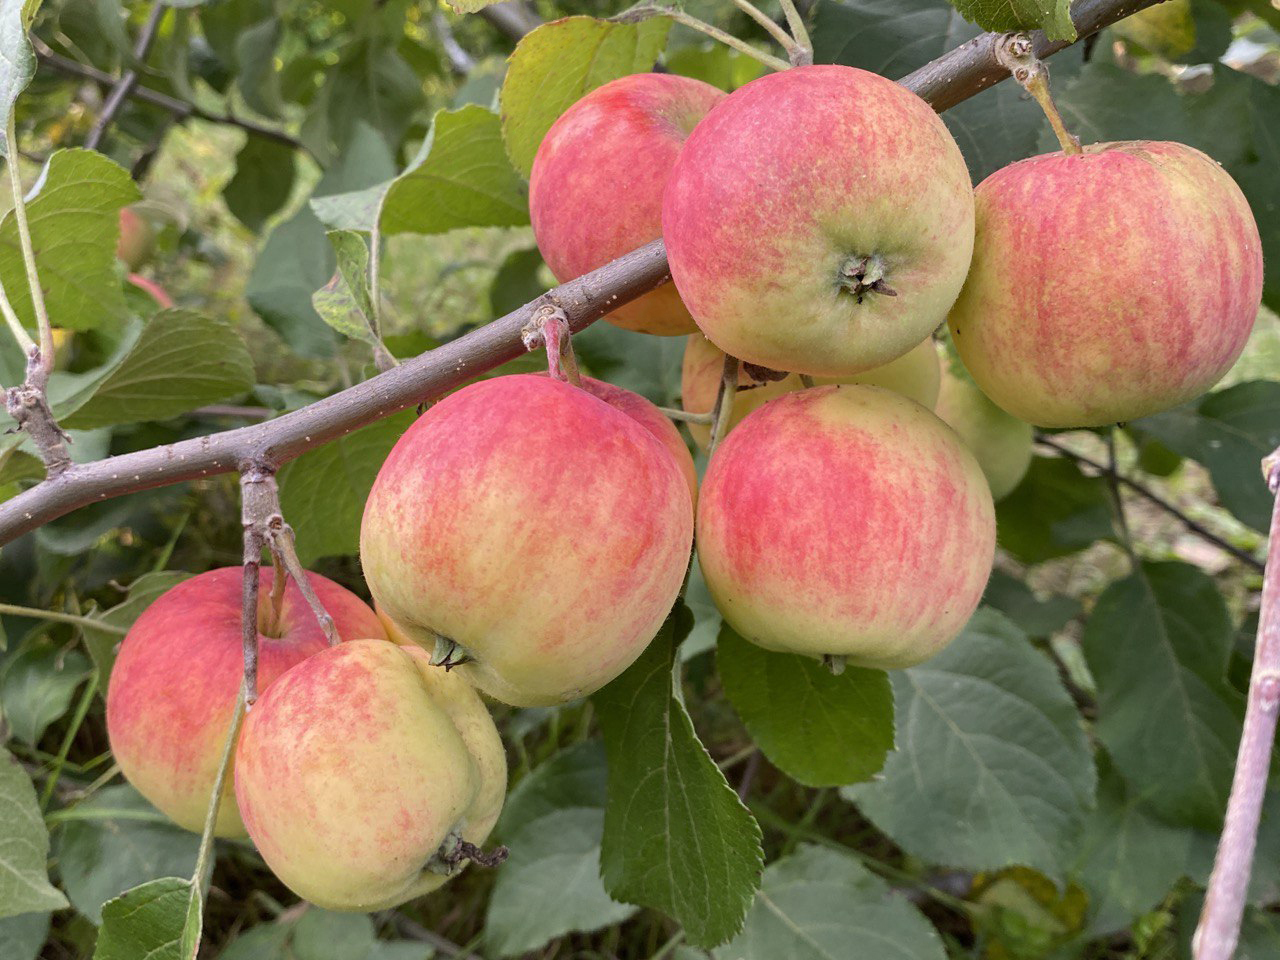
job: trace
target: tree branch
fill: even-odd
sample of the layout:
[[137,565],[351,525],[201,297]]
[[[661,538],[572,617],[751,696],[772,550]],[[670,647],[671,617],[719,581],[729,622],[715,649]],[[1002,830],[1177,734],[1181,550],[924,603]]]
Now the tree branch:
[[517,41],[543,23],[542,19],[522,0],[505,0],[507,1],[489,5],[480,10],[479,15],[511,39]]
[[1208,890],[1193,942],[1194,960],[1229,960],[1235,951],[1246,901],[1263,801],[1266,790],[1280,702],[1280,448],[1263,462],[1264,476],[1275,499],[1270,525],[1269,546],[1247,707],[1228,806]]
[[145,61],[161,20],[168,9],[167,5],[156,1],[139,35],[133,51],[134,65],[127,70],[113,87],[84,144],[87,149],[97,149],[105,133],[130,95],[138,80],[138,69]]

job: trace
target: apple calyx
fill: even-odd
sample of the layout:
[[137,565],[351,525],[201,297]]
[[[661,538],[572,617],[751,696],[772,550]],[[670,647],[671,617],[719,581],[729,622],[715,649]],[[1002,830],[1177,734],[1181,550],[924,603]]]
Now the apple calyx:
[[856,303],[861,304],[869,293],[878,293],[885,296],[896,297],[898,293],[886,283],[887,268],[884,259],[878,254],[872,255],[854,255],[845,261],[838,274],[837,283],[838,287],[854,296]]
[[455,641],[448,637],[437,634],[435,646],[430,662],[434,666],[442,666],[447,672],[455,667],[468,663],[473,662],[475,658],[471,656]]
[[823,665],[832,675],[837,676],[841,675],[846,669],[848,659],[846,655],[832,654],[826,654],[821,657]]
[[738,390],[749,389],[772,382],[778,382],[786,379],[790,374],[786,371],[781,371],[744,361],[742,365],[742,371],[749,377],[752,382],[748,384],[739,384]]
[[446,876],[450,876],[457,872],[462,864],[469,861],[483,867],[492,868],[501,864],[508,858],[509,850],[506,846],[497,846],[487,853],[478,846],[465,840],[456,829],[448,834],[438,850],[425,865],[424,871]]

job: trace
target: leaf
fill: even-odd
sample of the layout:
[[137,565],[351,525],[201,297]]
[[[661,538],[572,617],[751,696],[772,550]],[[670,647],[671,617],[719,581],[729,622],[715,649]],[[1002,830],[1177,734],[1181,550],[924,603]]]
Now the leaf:
[[0,919],[26,913],[60,909],[68,905],[65,897],[49,883],[46,862],[49,846],[48,833],[36,801],[36,794],[30,778],[15,758],[5,750],[0,749],[0,808],[6,811],[0,822]]
[[48,937],[50,926],[50,914],[46,912],[33,912],[0,919],[0,955],[7,960],[36,960]]
[[[159,571],[142,575],[131,583],[125,600],[113,607],[91,613],[92,618],[114,627],[128,629],[155,599],[174,586],[190,577],[189,573],[174,571]],[[105,695],[118,646],[124,636],[113,630],[99,630],[93,627],[84,627],[83,632],[87,649],[99,672],[99,691]]]
[[375,942],[374,924],[369,916],[340,913],[312,908],[305,912],[295,925],[292,935],[292,952],[296,960],[342,960],[365,957]]
[[716,960],[861,960],[875,956],[875,960],[945,960],[946,954],[936,929],[904,898],[892,894],[885,883],[866,870],[853,856],[806,844],[795,853],[771,864],[764,874],[763,883],[741,933],[727,945],[712,952]]
[[437,112],[422,161],[398,178],[389,189],[381,207],[381,225],[386,234],[409,233],[438,234],[462,227],[509,227],[529,224],[527,188],[503,152],[501,124],[496,114],[473,104],[456,111]]
[[294,184],[296,168],[295,152],[293,148],[259,136],[248,136],[244,145],[236,156],[236,173],[223,189],[223,197],[231,213],[253,232],[260,232],[268,219],[282,208],[289,199]]
[[[381,30],[367,30],[358,35],[347,34],[347,41],[339,46],[337,64],[323,61],[318,65],[325,83],[312,101],[302,131],[302,139],[319,157],[347,151],[354,140],[372,130],[383,144],[395,146],[401,143],[410,124],[423,105],[424,90],[422,81],[398,50],[394,38]],[[370,8],[366,4],[358,7],[362,14]]]
[[[255,382],[253,363],[247,346],[228,320],[202,315],[186,309],[178,308],[162,310],[125,341],[103,368],[85,375],[64,375],[57,382],[53,405],[63,427],[87,429],[129,422],[166,420],[201,406],[248,392]],[[55,384],[51,382],[50,395],[55,393]]]
[[674,406],[680,395],[681,383],[681,360],[685,347],[685,339],[680,337],[660,337],[622,329],[609,322],[600,322],[573,336],[573,344],[580,360],[591,375],[640,394],[660,406]]
[[868,779],[882,768],[894,739],[894,704],[889,679],[885,671],[848,667],[837,677],[817,659],[768,651],[745,640],[726,624],[720,630],[716,660],[726,695],[762,752],[778,768],[805,786],[840,786]]
[[188,880],[171,877],[152,881],[134,888],[105,904],[102,909],[102,922],[92,960],[190,960],[182,953],[183,939],[192,887]]
[[496,317],[504,316],[541,296],[548,288],[541,278],[541,271],[544,265],[541,253],[535,247],[510,252],[500,265],[490,286],[489,294],[492,313]]
[[985,31],[1000,32],[1039,29],[1043,30],[1049,39],[1073,41],[1078,37],[1070,15],[1070,0],[952,0],[953,4],[962,15],[976,23]]
[[104,903],[141,884],[166,877],[191,875],[195,867],[200,836],[177,827],[130,786],[123,784],[106,788],[66,811],[67,817],[58,835],[57,852],[63,886],[74,907],[93,923],[102,923]]
[[758,60],[715,41],[710,41],[700,46],[686,46],[674,52],[669,51],[664,59],[666,68],[673,73],[697,79],[730,92],[763,75],[766,69]]
[[1187,828],[1168,825],[1154,816],[1140,792],[1130,790],[1103,753],[1099,758],[1099,782],[1096,809],[1090,813],[1081,840],[1075,871],[1089,896],[1088,936],[1097,937],[1119,932],[1157,904],[1185,871],[1195,833]]
[[1096,773],[1078,714],[1050,661],[1029,645],[1024,635],[998,613],[982,608],[954,642],[931,661],[892,675],[898,722],[898,748],[889,755],[881,779],[841,791],[903,849],[932,863],[983,871],[1014,865],[1030,866],[1055,879],[1063,876],[1094,795]]
[[337,259],[338,271],[326,285],[312,295],[312,302],[318,314],[333,328],[345,336],[373,345],[380,343],[373,327],[373,307],[368,279],[369,250],[361,236],[354,231],[336,230],[327,233]]
[[[142,196],[127,171],[101,154],[81,148],[55,151],[28,197],[27,213],[40,281],[52,323],[77,331],[120,324],[128,313],[116,268],[115,249],[119,228],[119,210]],[[0,279],[17,314],[27,326],[34,327],[35,319],[15,219],[11,210],[0,222]]]
[[[1055,93],[1055,99],[1067,127],[1085,143],[1137,139],[1170,140],[1195,144],[1196,139],[1183,102],[1167,79],[1155,74],[1140,75],[1099,58],[1087,63],[1077,76]],[[1046,126],[1041,135],[1041,150],[1052,151],[1060,149],[1057,141]]]
[[70,707],[76,690],[91,672],[92,666],[88,658],[78,650],[67,651],[50,642],[34,642],[6,661],[0,674],[0,702],[5,720],[14,735],[32,747],[36,746],[47,727],[65,714]]
[[1264,275],[1264,301],[1272,310],[1280,310],[1280,271],[1273,266],[1280,261],[1280,181],[1273,174],[1280,165],[1280,89],[1251,77],[1246,81],[1249,87],[1248,114],[1250,118],[1251,150],[1246,158],[1230,166],[1229,171],[1238,182],[1250,204],[1259,227],[1262,242],[1264,261],[1271,266]]
[[763,857],[760,829],[696,736],[689,715],[674,692],[675,647],[689,632],[692,617],[679,603],[647,649],[627,671],[593,697],[609,758],[608,795],[600,866],[606,890],[618,900],[664,910],[685,928],[688,942],[702,947],[721,943],[740,930],[760,878]]
[[605,813],[601,807],[566,807],[544,815],[503,836],[511,854],[496,879],[485,920],[485,942],[489,956],[508,957],[539,948],[555,938],[571,932],[590,932],[621,922],[636,913],[636,907],[614,901],[604,890],[600,877],[600,852]]
[[977,35],[980,31],[966,22],[946,0],[844,0],[840,2],[825,2],[818,6],[812,31],[815,61],[822,63],[839,63],[864,69],[892,78],[902,77]]
[[406,411],[379,421],[307,453],[286,465],[278,474],[282,510],[297,533],[299,555],[305,565],[323,556],[354,555],[358,552],[360,523],[366,499],[379,469],[397,440],[414,419],[413,411]]
[[498,837],[504,837],[549,814],[565,808],[603,808],[606,803],[607,764],[603,747],[599,741],[591,740],[561,750],[536,768],[512,789],[506,800],[496,830]]
[[1032,564],[1077,552],[1102,539],[1115,539],[1113,516],[1104,479],[1086,477],[1074,463],[1067,459],[1035,457],[1021,484],[997,505],[997,543],[1020,561]]
[[263,20],[243,30],[235,40],[235,58],[238,69],[236,82],[247,104],[256,112],[268,118],[280,118],[283,108],[278,72],[275,68],[276,53],[284,30],[282,19],[274,16]]
[[8,146],[5,142],[4,128],[6,120],[13,111],[18,97],[34,76],[36,65],[34,52],[27,38],[27,30],[33,19],[36,5],[30,3],[26,0],[0,0],[0,155],[8,156]]
[[503,139],[512,164],[521,174],[529,175],[538,146],[556,119],[583,96],[607,82],[633,73],[651,70],[663,47],[672,21],[660,16],[633,23],[600,20],[582,16],[573,16],[541,25],[521,39],[511,57],[500,95]]
[[474,13],[498,1],[499,0],[448,0],[449,6],[457,13],[461,14],[470,13]]
[[1176,453],[1195,460],[1207,468],[1222,504],[1238,518],[1258,530],[1266,532],[1269,525],[1273,499],[1262,479],[1261,460],[1280,445],[1280,382],[1259,380],[1246,382],[1206,396],[1196,403],[1134,421],[1132,427],[1154,437]]
[[1226,684],[1225,675],[1233,634],[1229,612],[1212,579],[1191,565],[1180,563],[1144,563],[1131,576],[1110,586],[1099,598],[1084,631],[1083,650],[1098,687],[1097,737],[1106,746],[1117,770],[1129,784],[1143,789],[1153,810],[1170,823],[1217,830],[1230,788],[1242,713],[1242,698]]
[[405,941],[380,941],[375,939],[373,922],[368,915],[330,912],[311,905],[297,918],[286,915],[276,922],[257,925],[235,939],[219,956],[219,960],[428,960],[434,953],[425,943]]
[[982,602],[1000,611],[1030,636],[1039,638],[1051,636],[1083,612],[1081,602],[1073,597],[1057,594],[1042,600],[1038,599],[1026,583],[997,569],[993,571],[984,593]]

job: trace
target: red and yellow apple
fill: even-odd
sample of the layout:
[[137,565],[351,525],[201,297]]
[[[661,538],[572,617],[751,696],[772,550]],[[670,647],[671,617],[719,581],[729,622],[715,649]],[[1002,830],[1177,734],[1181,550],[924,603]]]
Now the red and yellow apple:
[[119,236],[116,255],[118,259],[124,262],[130,272],[135,271],[145,264],[155,250],[155,230],[149,221],[142,215],[133,209],[126,207],[119,211]]
[[458,675],[431,665],[426,651],[370,638],[328,648],[285,673],[262,696],[246,718],[237,749],[235,790],[248,832],[270,869],[297,894],[322,908],[365,912],[392,907],[438,888],[462,867],[449,861],[460,839],[479,846],[486,839],[501,810],[506,790],[506,761],[499,735],[479,695]]
[[749,414],[715,452],[704,477],[697,518],[698,556],[708,588],[724,619],[746,639],[771,650],[823,657],[844,657],[852,665],[880,668],[908,667],[934,656],[963,628],[981,598],[994,559],[995,525],[992,497],[980,467],[952,430],[925,408],[881,387],[824,386],[785,395]]
[[[154,601],[130,629],[122,643],[110,676],[107,695],[107,728],[112,751],[126,778],[143,796],[183,828],[201,831],[242,679],[242,569],[238,567],[213,569],[176,585]],[[261,571],[258,612],[259,632],[258,688],[265,691],[284,671],[327,648],[327,641],[313,612],[293,582],[284,591],[278,622],[270,623],[270,590],[275,576],[270,568]],[[317,574],[308,577],[343,640],[386,637],[380,622],[370,607],[345,588]],[[245,831],[228,780],[215,827],[217,836],[241,836]]]
[[974,204],[970,177],[956,142],[928,104],[896,83],[862,70],[836,65],[800,67],[768,75],[745,85],[714,107],[689,137],[672,170],[663,201],[663,233],[674,283],[703,334],[722,350],[745,361],[772,369],[837,378],[889,363],[926,339],[944,320],[963,283],[972,252]]
[[[569,108],[552,126],[537,151],[530,178],[530,211],[535,238],[546,264],[561,282],[573,279],[662,236],[661,215],[663,190],[669,173],[686,138],[708,110],[727,95],[702,81],[676,75],[647,73],[623,77],[598,88]],[[679,335],[696,329],[676,290],[668,284],[614,309],[606,318],[623,328],[662,335]]]
[[361,535],[361,557],[366,579],[380,610],[414,641],[430,651],[444,645],[469,661],[454,669],[492,697],[521,707],[565,702],[594,692],[629,666],[649,643],[680,590],[691,550],[693,513],[687,478],[667,447],[631,417],[584,390],[540,375],[513,375],[477,382],[447,397],[421,416],[398,441],[378,474],[365,507]]
[[1258,312],[1264,276],[1259,232],[1245,197],[1230,176],[1208,156],[1180,143],[1138,141],[1090,145],[1080,154],[1053,153],[1024,160],[997,171],[977,187],[977,237],[972,269],[949,320],[955,347],[980,389],[1005,411],[1029,423],[1049,427],[1099,426],[1139,418],[1190,400],[1214,385],[1241,354]]
[[[938,397],[941,375],[940,364],[931,338],[885,365],[843,378],[814,377],[816,384],[861,383],[884,387],[932,409]],[[714,407],[721,381],[725,354],[702,335],[694,333],[689,336],[683,360],[681,400],[683,409],[692,413],[709,413]],[[745,364],[740,370],[729,430],[745,417],[770,399],[805,388],[798,374],[789,374],[779,380],[758,381]],[[688,423],[688,430],[700,449],[707,449],[711,430],[706,424]]]
[[973,382],[966,372],[949,368],[943,372],[941,387],[935,410],[936,414],[954,430],[974,456],[987,479],[994,500],[998,501],[1014,490],[1025,475],[1031,463],[1034,437],[1031,425],[1012,416],[991,402]]

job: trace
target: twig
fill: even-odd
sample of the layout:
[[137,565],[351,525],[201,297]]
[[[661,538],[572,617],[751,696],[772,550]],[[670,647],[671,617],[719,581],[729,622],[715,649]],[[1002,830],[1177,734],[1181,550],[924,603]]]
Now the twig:
[[461,47],[453,33],[450,24],[441,10],[437,9],[432,13],[432,22],[433,28],[449,61],[452,70],[461,76],[466,76],[475,67],[475,61],[467,51]]
[[40,806],[42,811],[47,810],[49,803],[53,796],[59,779],[64,768],[73,742],[81,727],[99,687],[99,672],[95,669],[91,674],[78,702],[70,724],[67,728],[52,766],[41,793]]
[[659,407],[659,411],[671,420],[699,424],[711,425],[714,421],[714,416],[713,412],[701,413],[695,413],[673,408]]
[[156,34],[160,22],[168,9],[167,5],[156,0],[135,44],[133,55],[135,66],[131,66],[113,87],[85,141],[85,148],[97,149],[106,131],[114,120],[138,82],[138,67],[144,62]]
[[242,643],[243,670],[242,697],[248,710],[257,700],[258,648],[259,627],[258,623],[260,568],[262,551],[269,540],[268,526],[270,519],[276,512],[275,480],[271,468],[258,464],[248,464],[242,469],[240,479],[243,538]]
[[748,0],[733,0],[734,4],[768,32],[771,37],[790,55],[796,45],[791,36],[769,17]]
[[127,632],[126,628],[88,617],[57,611],[49,611],[4,603],[0,603],[0,615],[8,615],[68,623],[105,632],[124,636]]
[[545,347],[547,358],[549,375],[554,379],[581,387],[581,380],[572,346],[570,326],[564,310],[551,303],[545,303],[539,308],[522,333],[523,344],[531,351],[541,346]]
[[[1192,532],[1228,553],[1257,572],[1263,572],[1263,564],[1252,555],[1215,534],[1203,525],[1187,515],[1176,506],[1162,498],[1142,484],[1122,474],[1117,474],[1116,481],[1137,493],[1153,504],[1175,517]],[[1103,475],[1107,473],[1106,466],[1061,444],[1044,434],[1037,434],[1036,442],[1055,451],[1076,462],[1093,468]]]
[[752,45],[684,12],[678,8],[649,4],[644,4],[632,8],[612,18],[619,22],[634,22],[652,17],[660,16],[667,17],[675,22],[700,32],[709,37],[756,60],[772,70],[781,71],[789,68],[789,63],[757,49]]
[[1263,800],[1267,784],[1280,700],[1280,448],[1263,463],[1267,486],[1275,498],[1270,526],[1269,546],[1252,671],[1244,723],[1224,825],[1198,926],[1193,941],[1194,960],[1230,960],[1236,946],[1245,906]]
[[1052,98],[1048,80],[1048,70],[1035,55],[1031,38],[1028,34],[1012,34],[996,47],[997,60],[1010,71],[1014,78],[1037,102],[1046,116],[1065,154],[1082,154],[1081,142],[1067,128]]
[[[200,845],[192,876],[188,904],[193,904],[198,898],[201,903],[204,899],[203,876],[208,868],[213,845],[215,827],[234,750],[247,707],[246,691],[242,688],[237,697],[216,775],[202,831]],[[187,915],[192,915],[189,905]],[[196,936],[197,947],[200,938]]]
[[512,39],[517,41],[543,23],[541,17],[523,0],[505,0],[507,1],[489,5],[480,10],[478,14]]
[[[294,149],[310,153],[309,148],[299,140],[282,131],[228,114],[215,114],[191,103],[140,85],[135,85],[128,94],[135,99],[167,111],[180,120],[191,118],[238,127],[255,136],[273,141]],[[116,81],[112,75],[91,66],[85,65],[55,52],[34,35],[29,38],[41,62],[63,73],[92,81],[104,87],[113,88]]]
[[57,422],[47,400],[47,387],[49,372],[44,363],[42,350],[38,346],[32,348],[27,355],[26,378],[23,384],[5,390],[6,410],[17,426],[13,429],[27,433],[38,450],[46,470],[46,482],[58,479],[70,469],[72,461],[66,445],[70,438]]
[[1121,534],[1123,547],[1135,571],[1138,566],[1138,559],[1133,544],[1120,489],[1116,442],[1117,427],[1113,424],[1106,434],[1105,440],[1108,453],[1107,467],[1104,473]]
[[719,444],[727,433],[732,415],[740,368],[739,359],[726,354],[724,360],[718,394],[714,408],[714,420],[708,447],[708,457],[713,455]]
[[398,911],[392,914],[392,921],[402,935],[431,945],[435,950],[451,958],[465,959],[472,954],[459,945],[411,920]]
[[753,785],[761,763],[761,755],[758,749],[752,752],[749,756],[740,782],[737,791],[739,798],[745,803]]
[[[38,329],[40,353],[39,362],[46,379],[53,366],[54,350],[52,331],[42,288],[40,284],[26,210],[25,195],[18,164],[11,158],[8,167],[13,206],[12,210],[18,233],[34,313]],[[6,122],[6,143],[17,144],[15,110],[10,112]],[[28,350],[29,365],[32,352]]]
[[808,65],[813,63],[813,48],[802,17],[793,0],[779,0],[783,10],[793,42],[787,49],[792,66]]
[[329,646],[337,646],[339,639],[334,621],[319,599],[296,551],[294,532],[279,512],[279,503],[273,479],[272,492],[275,497],[275,512],[268,522],[269,538],[275,549],[282,556],[285,570],[293,581],[314,613]]

